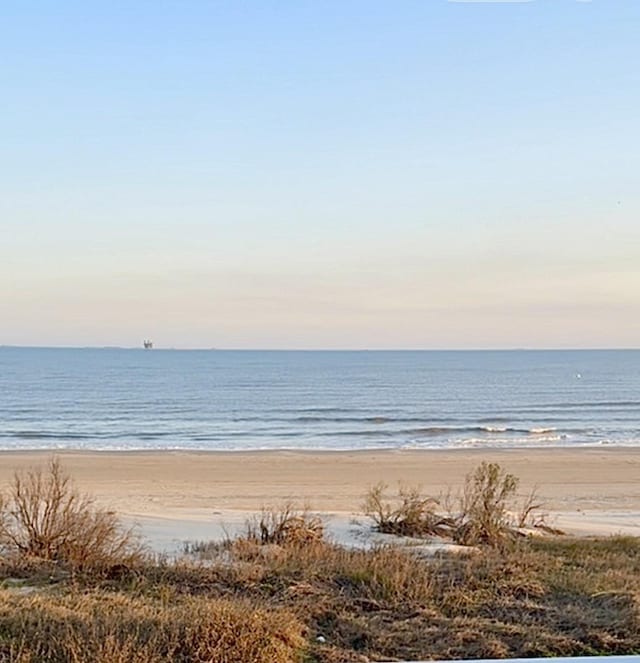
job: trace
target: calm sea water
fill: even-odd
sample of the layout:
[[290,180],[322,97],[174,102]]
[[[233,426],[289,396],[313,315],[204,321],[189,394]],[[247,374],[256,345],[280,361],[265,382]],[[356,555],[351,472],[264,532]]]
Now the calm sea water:
[[0,448],[13,449],[309,449],[452,448],[477,447],[542,447],[584,445],[640,445],[640,351],[386,352],[183,351],[102,349],[44,349],[0,347]]

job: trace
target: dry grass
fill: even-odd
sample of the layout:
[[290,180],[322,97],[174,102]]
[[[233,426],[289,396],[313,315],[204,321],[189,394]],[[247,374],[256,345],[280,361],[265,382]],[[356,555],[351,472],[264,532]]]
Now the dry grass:
[[[640,648],[640,541],[619,538],[595,541],[573,540],[521,540],[508,547],[483,547],[475,555],[444,557],[425,562],[404,549],[385,547],[367,551],[345,549],[322,542],[301,546],[280,547],[277,554],[264,554],[264,545],[247,543],[227,550],[224,562],[201,565],[171,565],[149,568],[133,583],[126,579],[126,586],[138,596],[192,596],[246,600],[291,612],[307,627],[309,661],[357,661],[363,655],[373,660],[517,657],[636,653]],[[124,581],[117,579],[101,586],[116,591]],[[327,639],[325,643],[315,642],[318,634]]]
[[0,661],[67,663],[118,663],[201,662],[292,663],[299,660],[304,641],[302,624],[291,615],[281,610],[266,610],[241,601],[229,601],[187,597],[174,602],[143,600],[122,595],[95,591],[87,594],[74,593],[62,596],[35,596],[17,597],[0,592]]
[[[0,591],[0,660],[22,660],[12,656],[28,645],[37,660],[113,661],[232,660],[294,660],[303,651],[307,661],[322,662],[407,659],[434,659],[626,654],[640,651],[640,541],[628,537],[598,540],[521,540],[508,547],[484,547],[471,556],[450,556],[424,561],[405,549],[386,547],[370,550],[348,550],[320,541],[300,546],[265,546],[247,541],[224,550],[224,558],[203,563],[152,563],[108,577],[85,575],[73,581],[62,577],[35,596],[20,596]],[[252,658],[248,652],[264,651],[267,643],[281,643],[285,658]],[[196,629],[198,642],[207,642],[207,658],[194,657],[191,629]],[[224,642],[228,658],[210,658],[220,642]],[[52,656],[53,647],[67,647],[62,658]],[[87,653],[73,658],[70,651]],[[135,650],[137,658],[126,658]]]
[[140,561],[143,552],[139,539],[132,530],[123,529],[114,513],[97,507],[91,497],[80,493],[62,469],[58,461],[53,459],[44,471],[39,468],[15,476],[8,490],[0,495],[0,547],[5,553],[23,560],[30,558],[60,562],[75,570],[107,568],[116,564],[132,564]]

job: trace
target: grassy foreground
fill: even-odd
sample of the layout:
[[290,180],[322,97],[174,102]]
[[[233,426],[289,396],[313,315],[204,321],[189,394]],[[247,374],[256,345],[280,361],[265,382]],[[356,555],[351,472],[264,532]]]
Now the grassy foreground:
[[6,560],[0,570],[4,589],[0,590],[0,661],[76,661],[81,662],[232,661],[260,662],[392,660],[396,658],[455,658],[640,653],[640,542],[629,538],[612,538],[603,540],[525,541],[509,549],[484,549],[474,554],[424,561],[402,550],[347,551],[320,541],[303,546],[267,547],[245,541],[234,543],[218,561],[203,563],[146,563],[72,575],[57,564],[42,562],[19,566]]
[[273,663],[375,661],[401,659],[557,656],[640,653],[640,540],[626,537],[572,540],[565,538],[502,538],[502,545],[474,547],[469,554],[422,559],[409,549],[386,547],[370,550],[347,550],[324,541],[319,523],[296,514],[271,514],[271,518],[257,518],[244,537],[216,546],[203,546],[204,556],[190,561],[162,561],[145,554],[132,534],[121,530],[111,514],[92,507],[91,501],[76,494],[56,464],[48,474],[36,473],[25,476],[0,501],[0,662],[106,663],[217,662]]

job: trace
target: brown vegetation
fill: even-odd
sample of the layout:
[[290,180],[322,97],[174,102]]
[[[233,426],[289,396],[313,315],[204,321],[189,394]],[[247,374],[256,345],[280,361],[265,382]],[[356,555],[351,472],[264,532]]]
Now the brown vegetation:
[[0,591],[0,661],[63,663],[157,663],[161,662],[190,663],[194,661],[264,663],[292,663],[299,660],[299,653],[303,644],[303,626],[295,617],[283,611],[255,607],[245,602],[188,597],[169,602],[159,599],[130,597],[122,593],[94,591],[86,594],[78,592],[60,595],[11,596]]
[[392,503],[383,496],[388,486],[380,482],[367,493],[363,507],[364,513],[374,521],[376,529],[382,533],[393,534],[401,536],[427,536],[432,535],[447,536],[455,525],[453,518],[438,514],[436,510],[439,505],[439,501],[432,497],[422,495],[419,488],[401,486],[396,499]]
[[[214,565],[208,568],[169,568],[161,581],[177,587],[215,587],[214,591],[258,599],[294,612],[308,626],[310,661],[356,661],[363,655],[373,659],[434,659],[631,653],[640,647],[640,542],[634,539],[615,538],[596,541],[574,540],[520,540],[508,548],[484,547],[472,556],[447,556],[425,562],[404,549],[385,547],[367,551],[345,549],[319,542],[305,547],[284,547],[278,555],[262,555],[259,545],[234,549],[235,564]],[[326,637],[325,644],[314,643],[314,634]]]
[[[458,497],[458,507],[456,513],[450,506],[445,512],[439,511],[441,502],[434,497],[423,495],[419,488],[400,487],[398,495],[390,500],[385,497],[386,484],[380,483],[370,489],[365,498],[363,510],[373,521],[375,529],[383,533],[414,537],[438,536],[447,538],[463,545],[475,546],[480,545],[500,546],[520,536],[520,529],[529,526],[552,531],[545,523],[540,511],[542,505],[535,490],[528,495],[521,506],[517,517],[512,516],[518,480],[515,476],[504,471],[498,464],[483,462],[467,476],[462,491]],[[451,502],[450,495],[446,501]]]
[[138,538],[133,531],[123,529],[114,513],[95,506],[92,498],[77,491],[57,460],[52,459],[45,471],[38,469],[15,475],[9,490],[0,494],[0,548],[7,554],[13,554],[23,558],[36,558],[41,560],[62,562],[74,570],[106,568],[115,564],[133,564],[142,558],[142,547]]
[[321,519],[311,514],[307,508],[300,509],[291,503],[286,503],[280,507],[264,508],[261,513],[248,521],[244,538],[248,541],[265,545],[269,544],[286,545],[302,545],[321,540],[324,534],[324,527]]
[[[403,659],[438,659],[627,654],[640,651],[640,540],[627,537],[591,540],[517,538],[506,545],[479,546],[474,555],[445,555],[424,561],[409,548],[383,547],[367,550],[349,550],[323,541],[320,530],[300,524],[315,519],[293,507],[257,516],[249,535],[223,546],[209,547],[206,561],[171,562],[140,558],[135,564],[98,565],[94,574],[87,560],[83,573],[68,573],[72,565],[63,557],[28,547],[0,557],[0,662],[152,663],[189,661],[267,663],[327,663]],[[479,521],[478,532],[499,532],[506,502],[512,494],[514,482],[506,474],[486,466],[468,478],[466,522]],[[11,524],[15,492],[5,500],[3,528]],[[29,485],[49,495],[45,476]],[[284,535],[301,527],[315,535]]]
[[515,495],[519,481],[515,476],[506,472],[496,463],[482,462],[473,472],[467,475],[460,500],[460,512],[457,525],[453,532],[453,537],[455,541],[464,545],[499,545],[514,537],[514,529],[507,508],[508,503]]
[[[435,659],[627,654],[640,650],[640,541],[629,537],[597,540],[523,539],[506,548],[484,547],[471,556],[446,556],[425,561],[405,549],[386,547],[370,550],[348,550],[319,541],[305,546],[278,546],[279,555],[264,555],[264,546],[250,543],[224,550],[224,557],[204,563],[151,563],[112,577],[86,575],[38,587],[36,594],[23,596],[14,588],[0,590],[0,661],[136,661],[143,663],[178,660],[236,661],[293,661],[324,662],[406,659]],[[194,656],[195,641],[206,643],[202,659]],[[259,657],[269,647],[279,655]],[[32,658],[16,656],[20,652],[32,652]]]

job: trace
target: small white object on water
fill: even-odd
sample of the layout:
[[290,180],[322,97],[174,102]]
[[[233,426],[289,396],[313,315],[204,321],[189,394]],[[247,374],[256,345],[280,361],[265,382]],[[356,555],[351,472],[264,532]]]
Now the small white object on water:
[[580,373],[576,373],[576,376],[575,374],[576,379],[581,379],[582,377]]

